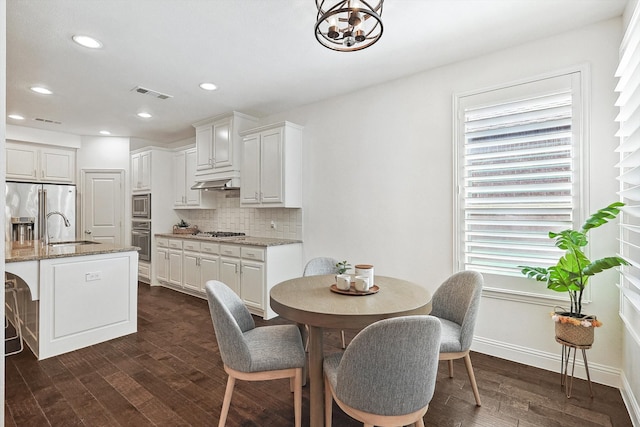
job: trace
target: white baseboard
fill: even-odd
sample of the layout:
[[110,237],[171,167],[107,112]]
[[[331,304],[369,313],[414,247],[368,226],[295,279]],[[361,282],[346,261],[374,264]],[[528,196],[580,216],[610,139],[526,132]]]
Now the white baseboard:
[[625,406],[626,406],[633,425],[635,427],[640,426],[640,406],[638,402],[634,397],[631,387],[623,372],[621,376],[621,381],[622,385],[620,389]]
[[[530,348],[518,346],[513,344],[489,339],[475,336],[471,350],[481,353],[536,367],[538,368],[560,373],[561,356],[560,351],[561,347],[558,345],[558,353],[553,353],[545,352]],[[588,360],[590,375],[592,382],[598,383],[617,388],[621,388],[621,370],[608,366],[591,362]],[[576,356],[575,376],[586,380],[586,374],[580,353]],[[587,350],[587,358],[589,354]]]

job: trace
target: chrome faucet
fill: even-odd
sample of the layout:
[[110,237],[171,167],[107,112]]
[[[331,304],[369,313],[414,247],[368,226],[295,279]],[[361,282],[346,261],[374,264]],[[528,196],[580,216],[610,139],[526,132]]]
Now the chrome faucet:
[[48,223],[49,217],[55,214],[59,215],[63,218],[65,227],[69,227],[72,225],[71,224],[67,217],[62,213],[58,211],[52,211],[48,213],[47,212],[46,216],[44,224],[45,224],[44,231],[44,244],[47,245],[49,244]]

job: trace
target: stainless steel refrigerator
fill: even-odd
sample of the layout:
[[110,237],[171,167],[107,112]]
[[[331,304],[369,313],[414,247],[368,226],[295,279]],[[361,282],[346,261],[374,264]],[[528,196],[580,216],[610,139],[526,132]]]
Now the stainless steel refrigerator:
[[76,239],[76,185],[52,184],[47,184],[7,181],[6,186],[5,227],[5,240],[10,241],[44,239],[44,230],[47,228],[50,242],[59,241],[71,241]]

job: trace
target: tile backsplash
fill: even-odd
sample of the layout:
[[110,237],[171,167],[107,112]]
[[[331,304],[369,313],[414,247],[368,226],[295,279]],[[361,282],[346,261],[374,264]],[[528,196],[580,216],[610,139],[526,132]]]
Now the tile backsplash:
[[[248,235],[258,237],[267,237],[302,240],[302,209],[280,208],[252,208],[240,207],[239,190],[216,192],[216,209],[209,209],[201,210],[197,209],[176,211],[179,217],[192,225],[197,225],[201,231],[222,231],[243,232]],[[272,221],[276,228],[271,227]]]

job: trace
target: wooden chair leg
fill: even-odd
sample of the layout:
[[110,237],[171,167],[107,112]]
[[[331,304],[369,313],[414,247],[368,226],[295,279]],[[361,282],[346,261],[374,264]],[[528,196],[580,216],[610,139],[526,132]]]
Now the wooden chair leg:
[[418,427],[425,427],[424,420],[422,416],[417,422],[416,420],[415,426]]
[[330,386],[328,382],[326,377],[324,377],[324,389],[325,397],[324,395],[325,411],[325,427],[332,427],[332,407],[333,401]]
[[235,382],[235,378],[229,375],[226,388],[221,411],[220,418],[218,425],[218,427],[225,427],[228,413],[231,401],[232,394],[234,389]]
[[449,376],[451,378],[453,378],[453,360],[448,360],[448,364]]
[[341,337],[342,345],[342,349],[346,349],[346,345],[345,334],[344,330],[341,330]]
[[303,372],[302,368],[297,368],[295,371],[294,384],[295,382],[294,391],[294,409],[295,427],[301,427],[302,409],[302,378]]
[[473,369],[470,357],[471,356],[467,353],[464,358],[464,360],[469,378],[477,406],[481,406],[481,403],[478,389]]

